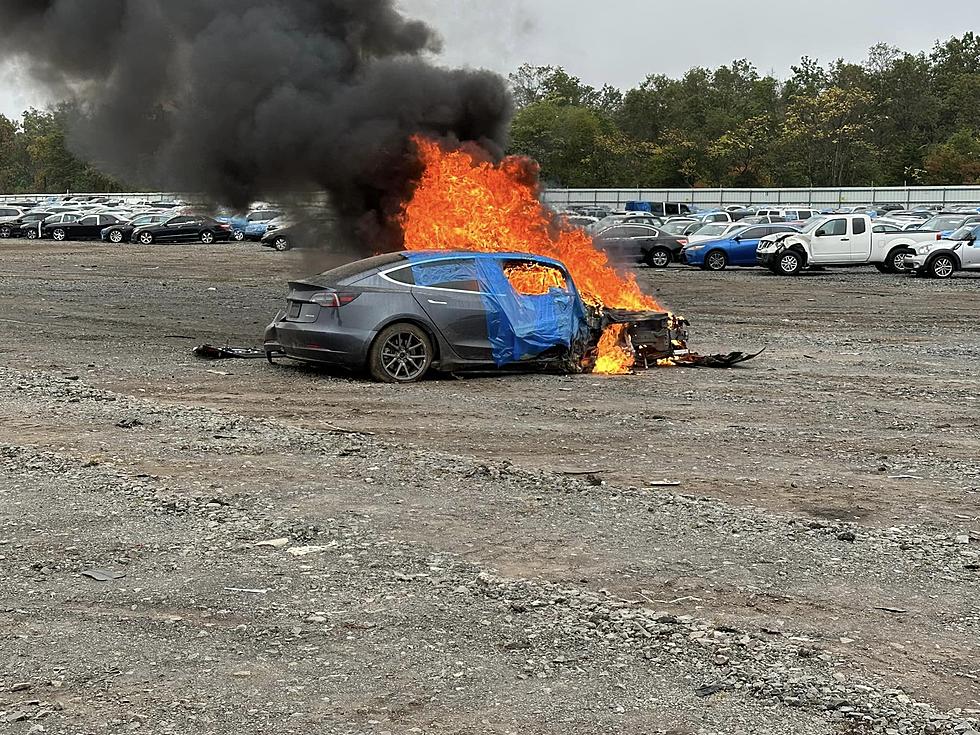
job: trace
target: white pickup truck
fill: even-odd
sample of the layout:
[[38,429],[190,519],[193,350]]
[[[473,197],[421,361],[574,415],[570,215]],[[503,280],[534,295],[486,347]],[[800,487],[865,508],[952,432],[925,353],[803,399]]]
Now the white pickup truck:
[[874,232],[874,222],[869,216],[861,214],[835,214],[808,220],[799,233],[787,233],[765,236],[757,247],[757,262],[780,275],[797,275],[805,268],[821,266],[842,266],[873,265],[881,272],[891,273],[903,271],[905,258],[914,254],[918,244],[938,240],[939,233],[915,231],[898,233]]

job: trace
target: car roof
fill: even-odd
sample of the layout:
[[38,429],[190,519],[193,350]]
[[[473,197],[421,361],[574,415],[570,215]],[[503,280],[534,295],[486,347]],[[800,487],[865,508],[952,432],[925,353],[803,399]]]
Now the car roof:
[[401,254],[409,261],[415,262],[422,261],[430,262],[442,260],[450,260],[464,258],[480,260],[511,259],[531,260],[565,268],[567,267],[560,261],[546,256],[520,252],[486,252],[464,251],[432,251],[407,251]]

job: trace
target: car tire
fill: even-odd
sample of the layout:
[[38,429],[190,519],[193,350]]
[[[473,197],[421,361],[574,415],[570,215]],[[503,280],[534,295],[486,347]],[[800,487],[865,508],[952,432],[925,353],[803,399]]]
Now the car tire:
[[233,239],[237,242],[241,242],[245,240],[245,233],[242,231],[235,231],[233,235]]
[[37,229],[31,228],[26,231],[26,235],[27,239],[38,239],[38,233]]
[[937,256],[931,260],[928,266],[928,273],[931,277],[944,280],[951,278],[956,269],[956,263],[952,256],[944,254]]
[[895,273],[901,273],[905,271],[904,262],[907,256],[914,255],[914,252],[907,248],[896,248],[888,254],[885,262],[886,272]]
[[776,272],[785,276],[797,276],[803,268],[804,263],[802,255],[796,251],[789,250],[782,253],[779,257],[776,263]]
[[416,325],[408,323],[398,323],[384,328],[373,343],[368,356],[368,368],[372,378],[379,382],[399,384],[407,384],[417,382],[423,378],[431,366],[433,359],[433,348],[431,339],[425,331]]
[[154,240],[153,234],[149,232],[144,232],[139,234],[138,241],[140,244],[147,245],[153,244]]
[[204,244],[209,245],[214,243],[215,237],[214,233],[208,230],[206,230],[200,233],[200,241]]
[[672,260],[671,252],[667,248],[657,247],[649,251],[645,256],[644,261],[649,267],[658,269],[667,268],[670,264]]
[[52,238],[56,241],[61,242],[66,240],[67,236],[67,232],[62,228],[55,228],[52,232]]
[[0,229],[0,238],[9,239],[12,235],[12,229],[8,226],[2,226]]
[[114,229],[109,232],[107,239],[111,242],[115,244],[121,243],[124,239],[122,231],[117,229]]
[[285,252],[291,249],[292,245],[288,238],[284,236],[280,236],[273,239],[273,247],[276,251],[281,252]]
[[728,259],[726,254],[720,250],[713,250],[705,256],[704,262],[705,264],[705,269],[712,271],[724,271],[728,266]]

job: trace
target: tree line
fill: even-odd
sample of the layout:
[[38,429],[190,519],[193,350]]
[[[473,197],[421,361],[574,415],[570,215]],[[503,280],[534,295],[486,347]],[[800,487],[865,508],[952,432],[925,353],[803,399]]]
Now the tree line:
[[[692,68],[679,79],[653,74],[635,89],[593,88],[559,67],[523,66],[510,77],[517,110],[513,121],[510,152],[532,156],[541,164],[543,178],[551,186],[577,188],[748,187],[944,185],[980,184],[980,36],[970,32],[936,45],[931,53],[912,54],[884,44],[875,45],[860,65],[839,60],[824,66],[805,56],[784,81],[760,73],[749,61],[739,60],[716,69]],[[72,154],[66,141],[67,121],[74,110],[67,105],[48,110],[29,110],[17,121],[0,115],[0,193],[121,191],[134,185],[114,180]]]
[[739,60],[716,69],[692,68],[678,80],[654,74],[637,87],[624,91],[608,86],[596,90],[559,67],[523,67],[510,77],[518,109],[512,128],[512,150],[538,159],[545,182],[557,187],[584,188],[901,186],[980,184],[980,37],[971,32],[936,45],[931,53],[911,54],[882,43],[871,48],[865,62],[858,64],[838,60],[825,67],[805,56],[784,82],[759,72],[749,61]]

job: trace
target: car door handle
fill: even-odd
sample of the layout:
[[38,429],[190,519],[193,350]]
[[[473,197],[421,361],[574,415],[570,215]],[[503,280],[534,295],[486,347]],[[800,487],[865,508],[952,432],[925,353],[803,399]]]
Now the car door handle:
[[841,238],[841,241],[844,242],[850,241],[850,238],[848,238],[844,237],[846,238]]
[[444,301],[438,301],[430,299],[428,299],[428,303],[434,305],[448,305],[448,302]]

